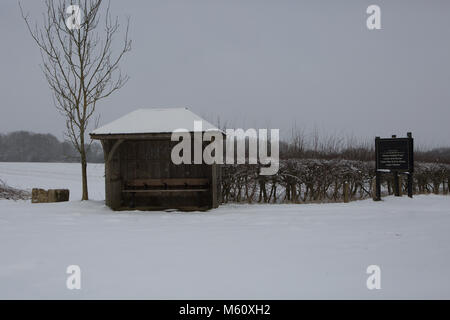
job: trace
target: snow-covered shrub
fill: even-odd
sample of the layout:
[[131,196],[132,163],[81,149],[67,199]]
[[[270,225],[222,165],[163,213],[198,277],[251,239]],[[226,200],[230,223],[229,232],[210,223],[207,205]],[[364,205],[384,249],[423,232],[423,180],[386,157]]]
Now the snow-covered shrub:
[[0,181],[0,199],[19,200],[27,200],[31,198],[31,193],[28,191],[18,189],[7,186],[1,179]]
[[[259,176],[259,165],[224,165],[222,173],[222,197],[224,202],[266,202],[270,203],[289,202],[299,203],[304,202],[332,202],[343,201],[344,183],[348,184],[349,196],[350,200],[362,199],[371,197],[373,192],[373,182],[375,175],[375,163],[370,161],[336,160],[308,159],[289,159],[280,161],[280,168],[277,174],[272,176]],[[430,163],[416,163],[413,183],[413,187],[416,193],[442,192],[447,193],[450,174],[450,165]],[[393,180],[391,174],[382,174],[382,193],[393,194]],[[402,188],[406,193],[407,185],[406,178],[402,178]]]

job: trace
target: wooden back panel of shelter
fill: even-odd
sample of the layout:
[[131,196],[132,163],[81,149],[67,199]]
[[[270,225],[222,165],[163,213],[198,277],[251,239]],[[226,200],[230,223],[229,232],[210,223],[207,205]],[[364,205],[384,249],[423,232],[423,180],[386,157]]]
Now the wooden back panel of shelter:
[[196,165],[192,164],[185,164],[175,165],[171,159],[171,155],[172,147],[178,142],[173,142],[169,140],[130,140],[124,142],[120,145],[116,156],[119,160],[120,171],[119,175],[123,180],[146,179],[169,178],[211,178],[211,170],[210,166],[203,164]]

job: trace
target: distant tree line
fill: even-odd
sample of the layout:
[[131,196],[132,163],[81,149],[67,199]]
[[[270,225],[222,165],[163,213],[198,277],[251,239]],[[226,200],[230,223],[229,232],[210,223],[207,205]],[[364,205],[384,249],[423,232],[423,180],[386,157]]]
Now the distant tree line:
[[[313,159],[330,160],[337,159],[361,161],[374,161],[374,143],[357,141],[353,138],[342,139],[336,136],[331,136],[322,138],[317,135],[304,135],[299,133],[294,135],[289,139],[284,141],[280,141],[280,157],[282,160],[293,159]],[[59,141],[53,134],[40,134],[24,131],[18,131],[6,134],[0,134],[0,162],[79,162],[79,154],[69,141]],[[415,155],[415,160],[419,162],[450,164],[450,148],[437,148],[426,151],[420,150],[416,146]],[[90,146],[87,152],[87,156],[88,162],[99,163],[104,162],[102,146],[98,143],[94,142]]]
[[[80,162],[80,156],[71,143],[67,141],[60,142],[53,134],[41,134],[24,131],[19,131],[6,134],[0,134],[0,162]],[[88,162],[92,162],[99,163],[104,161],[103,156],[103,151],[101,145],[97,143],[92,143],[88,149],[87,156]]]
[[[280,141],[280,158],[285,160],[290,159],[317,159],[328,160],[339,159],[361,161],[374,161],[374,140],[366,141],[358,139],[352,136],[345,137],[337,135],[321,135],[316,130],[311,133],[306,133],[301,130],[293,130],[290,138],[284,141]],[[415,149],[415,160],[420,162],[435,163],[441,163],[450,164],[450,147],[444,147],[425,150],[416,144]]]

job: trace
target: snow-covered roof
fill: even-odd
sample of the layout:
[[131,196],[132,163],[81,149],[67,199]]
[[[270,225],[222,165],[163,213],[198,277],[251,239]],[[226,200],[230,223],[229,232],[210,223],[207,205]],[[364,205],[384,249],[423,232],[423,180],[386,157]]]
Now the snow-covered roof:
[[202,131],[211,130],[221,131],[213,125],[192,112],[186,108],[148,108],[146,109],[138,109],[112,122],[94,130],[91,134],[95,135],[114,134],[135,134],[158,133],[171,133],[177,129],[185,129],[192,132],[201,130],[194,130],[194,121],[202,121]]

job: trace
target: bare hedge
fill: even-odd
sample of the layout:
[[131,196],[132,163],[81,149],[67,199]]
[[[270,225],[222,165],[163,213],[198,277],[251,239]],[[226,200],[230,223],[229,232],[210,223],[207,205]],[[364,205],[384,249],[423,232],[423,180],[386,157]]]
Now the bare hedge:
[[27,200],[31,198],[31,194],[29,191],[17,189],[9,186],[1,180],[0,181],[0,199],[17,200]]
[[[288,202],[295,203],[318,202],[340,202],[344,200],[344,188],[346,188],[349,200],[356,200],[372,197],[374,186],[373,182],[375,174],[375,163],[366,161],[337,160],[297,159],[280,160],[280,168],[277,174],[272,176],[262,176],[258,174],[260,168],[256,165],[224,165],[222,172],[222,182],[221,186],[223,202],[249,202],[279,203]],[[449,190],[450,170],[450,165],[433,163],[416,163],[413,182],[413,189],[415,194],[422,193],[441,193],[448,194]],[[382,193],[385,195],[393,193],[393,179],[391,174],[382,174]],[[401,181],[402,191],[406,193],[406,176],[402,175]]]

